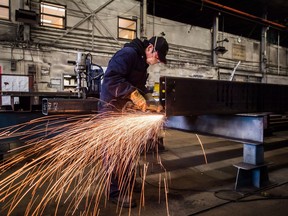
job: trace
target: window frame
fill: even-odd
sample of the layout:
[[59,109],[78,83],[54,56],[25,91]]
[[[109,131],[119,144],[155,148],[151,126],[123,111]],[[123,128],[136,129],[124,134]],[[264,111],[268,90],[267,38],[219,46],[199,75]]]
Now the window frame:
[[[136,38],[137,38],[137,19],[130,18],[126,18],[124,17],[118,16],[117,21],[117,35],[118,39],[128,40],[132,40]],[[120,27],[119,24],[120,19],[131,21],[135,22],[135,29],[133,30],[128,28]],[[120,37],[120,30],[124,30],[132,32],[134,32],[135,37],[133,38],[126,38]]]
[[12,21],[11,20],[11,7],[10,9],[11,5],[11,0],[8,0],[8,6],[0,4],[0,8],[3,8],[8,9],[8,19],[2,18],[0,16],[0,20]]
[[[66,29],[67,27],[67,6],[65,5],[60,4],[52,2],[46,1],[40,1],[39,12],[40,17],[39,21],[39,25],[43,27],[46,27],[56,29]],[[42,13],[42,4],[47,4],[49,6],[55,7],[59,6],[59,8],[64,8],[65,10],[65,12],[64,17],[52,14],[46,13]],[[63,27],[58,27],[46,24],[44,23],[46,22],[42,22],[42,16],[44,15],[59,18],[63,19]]]

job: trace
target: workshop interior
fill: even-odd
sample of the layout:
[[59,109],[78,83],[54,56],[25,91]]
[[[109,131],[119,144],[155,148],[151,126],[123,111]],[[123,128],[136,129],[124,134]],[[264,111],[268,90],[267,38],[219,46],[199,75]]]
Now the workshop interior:
[[[180,0],[176,1],[154,0],[42,0],[0,0],[0,156],[1,166],[0,183],[12,188],[28,176],[16,174],[30,164],[45,165],[45,159],[39,156],[42,150],[9,169],[5,162],[18,157],[30,146],[41,146],[41,139],[52,139],[67,132],[67,140],[71,138],[86,143],[84,133],[92,129],[89,125],[98,114],[102,119],[100,107],[101,88],[110,61],[117,51],[136,38],[147,40],[153,36],[164,37],[169,45],[166,63],[161,62],[147,67],[146,88],[163,110],[129,110],[129,114],[139,114],[146,116],[160,115],[164,118],[161,133],[162,149],[140,152],[136,178],[142,185],[141,194],[133,194],[137,203],[137,208],[124,208],[109,201],[105,195],[94,202],[95,182],[85,189],[85,197],[77,192],[73,200],[73,188],[91,180],[84,173],[69,182],[69,190],[61,190],[54,200],[44,199],[54,186],[46,182],[42,184],[31,181],[31,187],[37,185],[37,190],[26,188],[0,192],[0,215],[156,215],[162,216],[223,215],[287,215],[288,193],[288,2],[283,0],[236,0],[232,1],[216,0]],[[45,208],[36,209],[34,214],[31,206],[43,201]],[[78,130],[75,134],[61,127],[62,123]],[[95,139],[103,135],[95,122]],[[72,209],[67,201],[70,197],[77,208]],[[125,140],[127,131],[115,140]],[[30,172],[45,172],[35,166]],[[61,179],[61,171],[50,176]],[[61,148],[56,154],[64,154],[65,149]],[[70,172],[77,173],[77,167],[73,167]],[[87,158],[88,169],[93,169]],[[55,129],[46,130],[51,124]],[[143,146],[147,134],[143,134]],[[35,203],[30,201],[31,197],[35,198]],[[31,131],[36,134],[28,136]]]

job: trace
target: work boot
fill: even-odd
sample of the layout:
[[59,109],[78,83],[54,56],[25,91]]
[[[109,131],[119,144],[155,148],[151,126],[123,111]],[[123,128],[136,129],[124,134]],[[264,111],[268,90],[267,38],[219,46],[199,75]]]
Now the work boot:
[[120,204],[118,205],[124,208],[135,208],[137,205],[136,201],[132,197],[131,203],[130,200],[130,196],[126,195],[127,196],[121,196],[120,195],[116,196],[110,197],[111,202],[115,204]]

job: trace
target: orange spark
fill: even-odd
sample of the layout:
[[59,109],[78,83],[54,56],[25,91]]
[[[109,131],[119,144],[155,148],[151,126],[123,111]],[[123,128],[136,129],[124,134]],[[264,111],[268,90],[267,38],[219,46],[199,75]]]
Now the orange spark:
[[[112,172],[116,172],[119,177],[119,183],[122,195],[130,193],[123,188],[135,174],[137,166],[141,153],[147,149],[147,140],[156,140],[163,127],[165,119],[163,115],[159,114],[127,113],[108,113],[110,114],[85,115],[79,116],[65,115],[49,116],[34,120],[24,124],[6,128],[0,129],[0,139],[18,137],[26,141],[26,145],[20,148],[22,152],[8,159],[0,165],[1,175],[5,177],[0,180],[0,202],[4,202],[9,216],[26,196],[31,196],[24,215],[41,215],[52,200],[56,202],[55,216],[61,200],[67,207],[66,215],[76,212],[81,202],[85,202],[85,211],[80,215],[98,215],[100,211],[99,204],[102,197],[108,197]],[[18,166],[21,162],[25,162],[23,166],[10,173],[11,168]],[[40,197],[37,191],[45,186],[45,193]],[[128,177],[123,173],[128,170]],[[141,197],[143,204],[145,198]]]

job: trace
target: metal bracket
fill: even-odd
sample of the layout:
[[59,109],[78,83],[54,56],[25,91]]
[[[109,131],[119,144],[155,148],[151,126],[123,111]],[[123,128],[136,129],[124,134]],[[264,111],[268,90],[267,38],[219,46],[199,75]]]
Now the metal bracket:
[[229,139],[243,143],[243,142],[247,143],[262,144],[264,137],[264,130],[266,126],[266,116],[261,114],[255,115],[250,115],[210,115],[188,116],[173,116],[167,117],[166,127],[191,132],[207,135],[221,137]]
[[244,188],[246,189],[249,188],[261,188],[270,184],[268,173],[268,163],[266,163],[259,165],[254,165],[242,162],[234,165],[238,170],[235,184],[235,190],[240,190]]

